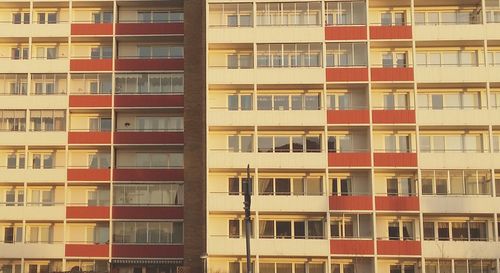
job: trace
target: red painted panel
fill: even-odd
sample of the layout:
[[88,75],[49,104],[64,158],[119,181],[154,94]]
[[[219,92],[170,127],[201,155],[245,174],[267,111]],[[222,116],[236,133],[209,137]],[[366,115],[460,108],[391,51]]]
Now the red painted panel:
[[70,71],[111,71],[112,69],[112,60],[110,59],[72,59],[74,60],[70,60]]
[[373,123],[386,124],[409,123],[414,123],[416,122],[415,115],[415,110],[373,110],[372,113],[372,117]]
[[330,124],[369,124],[369,110],[365,109],[361,109],[359,110],[327,110],[327,123]]
[[421,255],[421,241],[410,241],[388,240],[377,240],[377,251],[379,255],[391,255],[402,256],[417,255]]
[[113,219],[183,219],[183,207],[148,207],[118,206],[113,206]]
[[183,258],[183,245],[124,245],[112,244],[112,256],[115,257],[138,258]]
[[184,144],[184,136],[183,132],[114,132],[114,143],[117,144]]
[[183,107],[183,103],[184,95],[115,95],[115,107]]
[[114,169],[114,181],[183,181],[184,177],[184,169]]
[[112,96],[110,95],[70,95],[69,98],[69,106],[72,107],[111,107],[112,105]]
[[414,79],[414,75],[413,68],[407,67],[389,67],[387,68],[371,68],[371,80],[374,81],[413,81]]
[[83,24],[72,24],[71,27],[71,35],[112,35],[113,33],[113,24],[109,23],[103,24],[81,23]]
[[66,208],[66,217],[68,218],[81,219],[109,219],[110,215],[109,210],[110,212],[110,208],[106,206],[69,206],[67,207]]
[[417,167],[417,157],[416,153],[374,153],[374,165],[378,167]]
[[108,257],[109,255],[109,245],[107,244],[66,244],[65,247],[65,256],[70,257]]
[[184,70],[184,59],[117,59],[115,65],[115,70],[124,71],[136,71],[141,70],[139,71],[150,70]]
[[370,255],[374,254],[374,240],[330,240],[330,254],[338,254],[359,255]]
[[355,67],[349,68],[344,68],[338,67],[340,68],[326,68],[326,82],[351,82],[368,81],[368,68],[359,68]]
[[69,132],[68,135],[68,143],[71,144],[110,144],[111,142],[111,132]]
[[68,169],[67,171],[67,175],[68,181],[89,181],[87,182],[94,181],[110,181],[110,176],[111,172],[110,169]]
[[325,39],[328,40],[367,40],[367,30],[366,26],[326,26],[325,29]]
[[419,200],[417,196],[375,196],[375,202],[376,210],[393,211],[419,211]]
[[356,152],[336,153],[330,152],[328,155],[328,165],[331,167],[367,167],[371,166],[371,158],[369,152]]
[[116,35],[140,35],[161,34],[177,34],[182,35],[184,32],[184,23],[117,23],[116,26]]
[[370,39],[412,39],[412,27],[410,26],[370,26]]
[[329,206],[330,210],[372,210],[372,196],[329,196]]

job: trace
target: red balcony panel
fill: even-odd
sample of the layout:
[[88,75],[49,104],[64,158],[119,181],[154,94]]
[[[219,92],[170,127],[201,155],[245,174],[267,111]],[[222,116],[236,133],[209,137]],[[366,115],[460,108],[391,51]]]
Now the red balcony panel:
[[374,254],[374,240],[330,240],[330,253],[333,254],[359,255],[370,255]]
[[329,196],[329,206],[330,210],[372,210],[372,196]]
[[412,123],[416,122],[415,114],[415,110],[372,110],[372,117],[373,123],[384,124],[393,124]]
[[116,35],[149,35],[168,34],[172,35],[173,34],[182,35],[184,32],[184,23],[117,23],[116,26]]
[[327,120],[328,124],[369,124],[369,110],[362,109],[364,110],[327,110]]
[[370,26],[370,39],[412,39],[412,27],[410,26]]
[[122,206],[113,206],[113,219],[183,219],[183,207],[144,207]]
[[75,168],[71,169],[71,168],[67,170],[67,177],[68,181],[84,181],[88,182],[95,181],[110,181],[110,177],[111,172],[110,169],[85,169]]
[[409,256],[421,255],[421,241],[408,241],[392,240],[377,240],[377,251],[379,255]]
[[368,68],[362,68],[364,67],[359,68],[355,67],[349,68],[340,67],[338,68],[326,68],[326,78],[327,82],[353,82],[368,81]]
[[126,245],[112,244],[112,256],[115,257],[138,258],[183,258],[183,245]]
[[416,153],[374,153],[374,165],[377,167],[417,167],[417,157]]
[[78,219],[109,219],[110,215],[109,210],[110,212],[110,208],[106,206],[69,206],[67,207],[66,208],[66,216],[67,218]]
[[184,181],[184,169],[114,169],[114,181]]
[[184,144],[184,136],[183,132],[115,132],[114,137],[114,143],[117,144]]
[[111,132],[69,132],[68,135],[68,143],[71,144],[110,144],[111,142]]
[[134,71],[155,70],[184,70],[184,59],[117,59],[115,65],[115,70],[124,71]]
[[115,95],[115,107],[183,107],[184,103],[183,104],[184,95]]
[[71,35],[112,35],[113,33],[113,24],[109,23],[101,24],[83,23],[81,24],[72,24],[71,27]]
[[70,257],[108,257],[109,255],[109,245],[107,244],[66,244],[65,247],[65,256]]
[[110,95],[70,95],[69,98],[69,106],[72,107],[111,107],[112,105],[112,96]]
[[374,81],[414,81],[414,75],[413,68],[407,67],[380,67],[378,68],[371,68],[371,80]]
[[112,60],[110,59],[72,59],[74,60],[70,60],[70,71],[112,71]]
[[376,210],[387,211],[419,211],[419,201],[417,196],[375,196],[375,202]]
[[328,155],[328,165],[331,167],[371,167],[371,158],[369,152],[354,152],[336,153],[330,152]]
[[325,39],[328,40],[367,40],[367,30],[366,26],[326,26],[325,29]]

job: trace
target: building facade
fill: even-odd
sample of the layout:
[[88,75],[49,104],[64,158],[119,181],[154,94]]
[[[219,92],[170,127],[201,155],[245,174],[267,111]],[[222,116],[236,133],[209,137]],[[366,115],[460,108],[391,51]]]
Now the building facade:
[[252,257],[254,273],[352,273],[391,273],[498,272],[500,253],[498,213],[500,192],[498,153],[499,121],[498,100],[500,75],[498,71],[500,28],[498,1],[407,0],[317,1],[236,1],[209,0],[207,4],[207,238],[208,272],[246,272],[241,185],[246,178],[245,167],[250,163],[253,179],[252,230]]

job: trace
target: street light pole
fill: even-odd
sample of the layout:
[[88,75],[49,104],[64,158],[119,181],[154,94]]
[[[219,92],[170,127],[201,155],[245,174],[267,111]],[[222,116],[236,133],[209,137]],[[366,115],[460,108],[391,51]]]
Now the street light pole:
[[251,193],[250,184],[251,186],[250,170],[249,163],[247,166],[247,178],[245,182],[243,183],[244,197],[245,222],[246,252],[246,263],[247,273],[252,273],[251,261],[250,254],[250,244],[251,228],[250,215],[251,197]]

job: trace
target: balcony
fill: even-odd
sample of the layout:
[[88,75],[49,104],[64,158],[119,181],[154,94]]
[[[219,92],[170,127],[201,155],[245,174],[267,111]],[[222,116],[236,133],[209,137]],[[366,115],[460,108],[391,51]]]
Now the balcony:
[[374,255],[374,240],[358,239],[331,239],[330,242],[330,253],[336,255]]
[[399,40],[404,39],[412,39],[412,26],[408,25],[388,25],[390,26],[382,25],[378,25],[376,26],[370,26],[370,39],[394,40],[397,39]]
[[370,152],[342,152],[338,153],[332,152],[328,152],[328,166],[331,167],[371,167],[371,156]]
[[141,245],[121,245],[116,243],[111,246],[112,249],[111,256],[115,257],[126,258],[183,258],[183,245],[153,245],[149,244]]
[[184,58],[159,58],[145,59],[137,57],[120,57],[115,60],[115,70],[120,71],[140,71],[163,70],[184,70]]
[[100,24],[88,22],[89,23],[85,23],[81,22],[83,23],[75,23],[71,24],[71,35],[77,36],[84,35],[98,36],[109,35],[113,35],[113,24],[111,23],[102,23]]
[[380,240],[380,238],[377,242],[377,254],[380,255],[403,256],[417,256],[421,255],[421,241],[399,240]]
[[396,153],[398,152],[374,152],[374,166],[377,167],[417,167],[417,154],[413,152],[404,153],[402,152]]
[[325,40],[367,40],[367,26],[347,25],[334,25],[336,26],[331,25],[325,27]]
[[500,198],[496,198],[489,195],[423,195],[421,198],[421,207],[420,209],[423,213],[464,214],[496,213],[496,208],[500,207]]
[[487,82],[490,76],[493,79],[498,79],[498,75],[490,75],[488,70],[483,66],[478,66],[466,65],[462,66],[452,65],[438,65],[434,66],[415,66],[415,81],[421,83],[446,83],[453,82],[457,83],[466,82],[470,82],[474,83],[481,82]]
[[70,243],[65,245],[65,256],[68,257],[108,257],[109,255],[109,244],[76,244]]
[[81,168],[69,167],[67,171],[67,175],[68,181],[79,182],[89,182],[106,181],[106,182],[110,181],[111,173],[109,168],[104,169],[88,168]]
[[358,196],[329,196],[329,209],[332,210],[346,211],[353,210],[372,210],[372,197],[367,195],[360,195]]
[[175,107],[182,108],[184,104],[184,96],[180,94],[159,94],[153,95],[136,93],[138,94],[119,94],[115,95],[115,107],[167,107],[171,108]]
[[124,168],[114,169],[113,176],[114,181],[184,181],[184,169],[177,169],[167,168],[161,169],[157,168],[153,169],[145,167],[143,168],[133,167],[135,168]]
[[111,132],[89,132],[81,131],[79,132],[68,132],[68,143],[71,144],[111,144]]
[[371,67],[371,80],[374,81],[394,82],[407,81],[414,81],[414,71],[412,67]]
[[327,110],[327,120],[328,124],[369,124],[369,110],[365,109],[358,109],[354,110]]
[[377,211],[419,211],[419,200],[417,196],[375,196],[375,207]]
[[124,206],[114,205],[112,209],[113,213],[113,219],[168,219],[183,219],[183,207],[166,207],[144,206]]
[[79,71],[112,71],[113,63],[112,59],[80,59],[74,58],[70,60],[70,71],[74,72]]
[[114,133],[114,144],[145,144],[150,145],[154,144],[177,145],[184,145],[184,132],[154,132],[132,131],[119,131]]
[[334,68],[326,68],[326,82],[363,82],[368,81],[368,68],[362,67],[338,67]]
[[262,126],[307,126],[316,125],[320,126],[325,124],[326,118],[323,110],[302,110],[266,111],[262,110],[252,111],[230,111],[226,108],[220,108],[212,107],[208,112],[209,119],[207,121],[209,125],[222,126],[251,126],[255,125]]
[[244,153],[236,153],[223,150],[211,149],[208,153],[208,168],[239,168],[248,164],[255,167],[262,168],[295,168],[299,169],[303,168],[308,169],[314,169],[321,168],[326,165],[326,154],[321,152],[301,153],[257,153]]
[[49,219],[55,221],[60,221],[64,220],[65,216],[65,207],[61,204],[57,204],[59,205],[47,206],[0,206],[0,220],[16,221],[29,220],[27,221],[41,220],[45,220]]
[[[268,196],[258,195],[252,195],[252,208],[259,211],[267,211],[294,212],[298,211],[305,212],[312,212],[325,211],[327,210],[327,206],[324,195],[275,195]],[[241,211],[241,203],[244,198],[240,195],[230,195],[224,192],[210,192],[208,195],[207,204],[208,210],[212,212],[237,212]]]
[[87,95],[81,94],[76,95],[72,93],[69,97],[69,107],[76,107],[74,108],[80,107],[89,108],[100,107],[98,108],[111,107],[112,105],[112,97],[111,95],[89,94],[85,94]]
[[414,124],[416,121],[415,110],[372,110],[372,119],[373,123],[378,124]]
[[109,210],[110,212],[110,208],[107,206],[67,206],[66,209],[66,218],[71,219],[109,219],[110,215]]
[[61,257],[64,257],[64,244],[60,243],[15,243],[13,244],[0,244],[0,258],[21,259],[19,258],[32,259],[61,259]]
[[428,241],[426,240],[422,242],[422,255],[429,258],[454,257],[466,258],[471,259],[494,259],[498,258],[498,250],[500,246],[500,242],[484,241]]
[[120,22],[116,24],[116,35],[184,35],[184,22],[175,22],[155,23],[133,22]]
[[[289,256],[302,256],[306,257],[317,256],[323,256],[329,252],[329,240],[311,239],[251,239],[251,240],[252,251],[261,255],[278,256],[285,254]],[[209,235],[207,246],[207,252],[217,255],[245,256],[245,238],[228,238],[228,236],[223,236]]]

